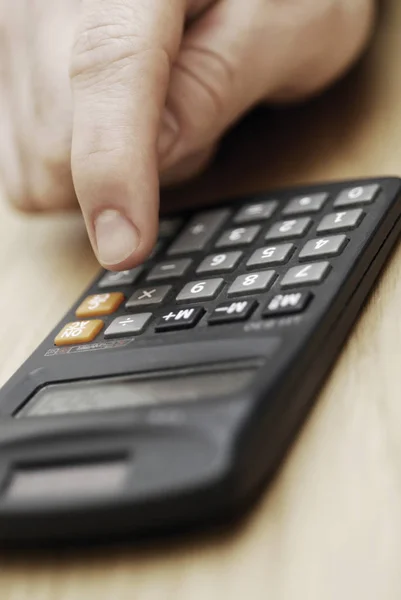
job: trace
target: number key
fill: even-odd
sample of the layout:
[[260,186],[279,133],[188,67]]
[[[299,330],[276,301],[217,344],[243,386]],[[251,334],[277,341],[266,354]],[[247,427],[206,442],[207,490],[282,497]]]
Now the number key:
[[260,226],[252,226],[248,227],[241,227],[225,231],[216,243],[216,247],[220,247],[239,246],[251,244],[260,232]]
[[236,267],[242,256],[242,252],[229,252],[227,253],[215,254],[207,256],[200,264],[196,271],[198,273],[204,273],[218,271],[225,271],[225,272],[233,270]]
[[290,220],[280,221],[272,225],[272,226],[267,233],[265,238],[266,240],[285,239],[296,237],[300,237],[306,233],[309,228],[311,224],[311,219],[307,217],[303,218]]
[[347,237],[344,235],[339,235],[335,236],[328,236],[325,238],[318,238],[308,241],[304,246],[299,255],[300,259],[320,257],[325,257],[334,256],[340,254],[346,245],[347,243]]
[[228,296],[235,295],[252,294],[256,292],[262,292],[268,289],[274,280],[275,274],[274,270],[268,270],[246,275],[242,275],[236,278],[228,291]]
[[190,282],[183,287],[176,299],[177,302],[185,301],[204,300],[209,300],[215,297],[220,290],[224,282],[223,278],[217,278],[201,281],[194,281]]
[[280,244],[276,246],[267,247],[256,250],[251,256],[247,263],[247,267],[259,266],[266,264],[282,264],[286,262],[292,254],[295,248],[293,244]]
[[374,201],[380,191],[380,187],[377,183],[365,186],[360,186],[345,190],[341,193],[335,201],[334,204],[335,207],[342,207],[369,203]]
[[354,228],[358,226],[364,217],[364,212],[360,209],[356,209],[354,210],[332,213],[331,213],[324,217],[317,228],[317,232],[346,231]]
[[294,287],[309,284],[317,284],[322,282],[327,275],[330,269],[330,264],[327,262],[317,262],[317,263],[298,266],[291,268],[284,277],[281,283],[281,287]]

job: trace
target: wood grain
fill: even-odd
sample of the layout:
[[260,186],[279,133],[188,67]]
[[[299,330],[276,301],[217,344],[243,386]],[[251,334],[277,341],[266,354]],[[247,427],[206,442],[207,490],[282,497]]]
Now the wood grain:
[[[220,600],[266,599],[283,600],[393,600],[401,598],[399,568],[401,552],[401,429],[400,377],[401,353],[401,249],[393,257],[301,435],[275,481],[247,520],[229,532],[139,548],[108,548],[76,552],[60,551],[45,555],[21,556],[3,554],[0,558],[0,599],[11,600]],[[214,167],[204,177],[178,191],[165,193],[164,203],[184,203],[273,186],[379,174],[399,174],[401,165],[401,83],[399,58],[401,51],[401,2],[393,0],[387,4],[373,48],[353,74],[322,97],[301,107],[256,113],[230,135]],[[97,270],[88,245],[79,215],[23,216],[12,213],[3,202],[0,208],[1,339],[0,350],[0,378],[3,383],[65,312]]]

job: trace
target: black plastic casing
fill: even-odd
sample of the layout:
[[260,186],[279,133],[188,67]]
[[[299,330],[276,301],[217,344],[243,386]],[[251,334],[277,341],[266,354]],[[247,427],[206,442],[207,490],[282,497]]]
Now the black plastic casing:
[[[202,526],[217,519],[227,519],[239,514],[256,497],[277,468],[311,407],[321,386],[398,238],[401,225],[401,181],[395,178],[373,180],[381,184],[382,192],[375,202],[363,208],[367,214],[358,229],[350,233],[346,250],[332,261],[332,270],[326,281],[315,289],[313,303],[302,316],[263,320],[259,309],[247,323],[209,327],[204,325],[187,332],[143,335],[118,348],[50,355],[54,337],[63,324],[72,320],[77,303],[0,392],[0,542],[13,544],[87,540],[120,536],[127,537],[190,525]],[[197,400],[144,405],[133,408],[39,417],[14,417],[34,394],[48,384],[116,378],[145,379],[170,378],[176,386],[181,376],[206,372],[221,372],[224,377],[239,369],[255,370],[250,382],[246,387],[216,398],[210,390],[199,389]],[[125,464],[125,481],[111,493],[57,496],[50,495],[29,499],[10,496],[10,483],[17,472],[68,465],[95,464],[115,460]],[[328,190],[333,199],[342,189],[371,182],[358,180],[286,190],[267,194],[283,202],[296,195]],[[98,289],[96,280],[83,296]],[[265,299],[277,293],[276,283]],[[316,237],[314,226],[306,239]],[[330,202],[323,214],[334,210]]]

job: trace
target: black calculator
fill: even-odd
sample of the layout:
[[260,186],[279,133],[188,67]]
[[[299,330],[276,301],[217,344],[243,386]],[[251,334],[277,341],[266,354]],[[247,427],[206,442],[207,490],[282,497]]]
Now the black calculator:
[[124,272],[102,272],[60,323],[0,391],[0,539],[1,543],[47,542],[134,537],[225,521],[245,512],[275,472],[313,404],[319,390],[400,234],[401,186],[398,178],[376,178],[255,194],[190,212],[171,214],[161,219],[158,243],[146,264]]

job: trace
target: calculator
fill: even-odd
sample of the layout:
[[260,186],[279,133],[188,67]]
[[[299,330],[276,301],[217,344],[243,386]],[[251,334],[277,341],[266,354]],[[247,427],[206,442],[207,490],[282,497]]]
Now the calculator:
[[272,478],[313,405],[320,388],[398,238],[401,226],[401,187],[399,178],[381,178],[324,184],[249,195],[199,209],[161,216],[158,242],[146,264],[121,272],[102,271],[53,331],[0,391],[0,542],[17,544],[143,536],[230,520],[247,510]]

